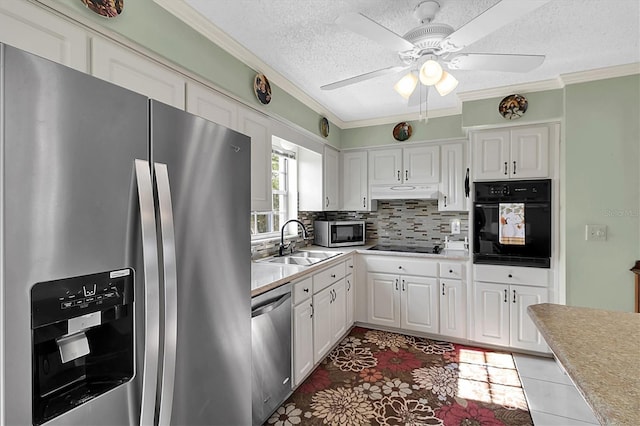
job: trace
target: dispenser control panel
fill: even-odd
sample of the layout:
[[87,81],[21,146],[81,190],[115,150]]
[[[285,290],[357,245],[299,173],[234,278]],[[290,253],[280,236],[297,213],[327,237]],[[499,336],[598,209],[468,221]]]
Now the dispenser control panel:
[[133,271],[130,267],[119,270],[38,283],[31,288],[32,312],[32,328],[103,310],[118,305],[124,305],[133,302]]

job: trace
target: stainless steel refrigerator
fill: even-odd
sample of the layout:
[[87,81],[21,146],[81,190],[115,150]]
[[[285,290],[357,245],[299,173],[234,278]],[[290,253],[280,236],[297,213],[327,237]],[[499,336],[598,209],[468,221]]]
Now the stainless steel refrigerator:
[[131,425],[139,424],[214,425],[249,425],[251,420],[250,236],[248,223],[250,204],[250,141],[248,137],[127,90],[7,46],[0,44],[0,234],[0,344],[0,424]]

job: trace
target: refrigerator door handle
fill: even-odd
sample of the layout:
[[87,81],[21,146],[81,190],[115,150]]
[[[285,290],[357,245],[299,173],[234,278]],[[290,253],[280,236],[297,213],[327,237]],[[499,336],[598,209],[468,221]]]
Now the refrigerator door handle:
[[145,325],[143,369],[140,415],[140,425],[153,425],[154,421],[158,370],[159,335],[159,279],[156,224],[150,165],[148,161],[135,159],[135,167],[140,213],[144,278],[144,299]]
[[167,164],[154,163],[161,233],[161,243],[163,258],[163,265],[162,270],[164,281],[164,344],[160,390],[159,411],[158,425],[170,425],[172,411],[176,363],[177,341],[177,279],[175,237],[172,204]]

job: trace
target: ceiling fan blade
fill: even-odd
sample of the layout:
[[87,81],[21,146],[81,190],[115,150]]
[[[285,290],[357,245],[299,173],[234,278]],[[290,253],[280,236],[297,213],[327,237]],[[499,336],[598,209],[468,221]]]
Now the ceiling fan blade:
[[350,85],[364,81],[381,76],[395,73],[400,72],[411,67],[409,66],[394,66],[385,68],[352,77],[332,83],[320,87],[323,90],[332,90]]
[[458,51],[504,26],[551,1],[552,0],[502,0],[469,22],[447,37],[441,42],[441,46],[445,51],[452,52]]
[[404,39],[399,35],[393,32],[362,14],[358,13],[351,13],[340,16],[335,22],[340,26],[377,42],[397,52],[411,50],[415,48],[413,44]]
[[470,70],[482,70],[493,71],[516,72],[527,72],[541,65],[545,59],[545,55],[526,55],[504,54],[461,54],[455,56],[446,63],[449,69]]

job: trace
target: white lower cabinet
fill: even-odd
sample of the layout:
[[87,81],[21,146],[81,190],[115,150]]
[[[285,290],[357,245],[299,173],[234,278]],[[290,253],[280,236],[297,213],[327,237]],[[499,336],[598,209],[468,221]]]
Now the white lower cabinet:
[[527,307],[534,304],[544,303],[548,301],[548,289],[544,287],[539,287],[516,285],[510,285],[498,283],[475,282],[474,296],[475,310],[475,340],[479,342],[542,352],[548,352],[546,343],[527,314]]
[[368,304],[368,323],[428,333],[439,334],[439,313],[438,280],[434,277],[424,277],[404,275],[395,275],[382,273],[370,272],[367,276],[367,288],[369,297]]
[[[440,263],[440,271],[446,264],[446,271],[451,270],[456,279],[438,279],[439,262],[432,260],[385,256],[367,256],[365,260],[367,267],[367,323],[420,332],[464,338],[466,334],[465,322],[466,308],[462,278],[464,268],[462,264]],[[391,273],[397,271],[403,273]]]
[[313,295],[313,306],[314,310],[313,333],[314,363],[318,363],[328,352],[333,345],[342,337],[346,330],[346,280],[343,278],[329,287]]
[[294,387],[300,384],[303,380],[312,370],[314,365],[313,340],[313,318],[312,289],[312,278],[310,276],[293,284],[293,321],[292,325],[293,329],[293,383]]
[[454,279],[441,279],[439,291],[440,297],[440,327],[439,334],[452,337],[462,338],[466,338],[466,305],[463,281]]

